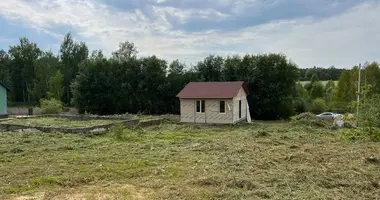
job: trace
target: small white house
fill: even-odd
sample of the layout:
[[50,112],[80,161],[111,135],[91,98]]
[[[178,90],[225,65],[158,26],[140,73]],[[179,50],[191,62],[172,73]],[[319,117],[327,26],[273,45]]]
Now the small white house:
[[242,121],[249,121],[250,123],[249,109],[247,101],[247,96],[248,92],[247,85],[242,81],[238,81],[236,82],[190,82],[177,96],[180,100],[181,122],[188,123],[224,124],[235,124]]

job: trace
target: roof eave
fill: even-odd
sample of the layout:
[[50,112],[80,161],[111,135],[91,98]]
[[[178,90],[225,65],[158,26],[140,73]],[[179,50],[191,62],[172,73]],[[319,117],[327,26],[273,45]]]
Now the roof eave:
[[12,90],[6,85],[1,82],[0,81],[0,85],[4,87],[8,92],[12,92]]

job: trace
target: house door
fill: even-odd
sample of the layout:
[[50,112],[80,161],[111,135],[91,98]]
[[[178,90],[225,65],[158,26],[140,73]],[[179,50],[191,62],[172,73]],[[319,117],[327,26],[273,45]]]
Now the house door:
[[242,103],[240,99],[239,102],[239,119],[241,119],[242,113],[242,109],[241,111],[242,108],[242,104],[240,103]]

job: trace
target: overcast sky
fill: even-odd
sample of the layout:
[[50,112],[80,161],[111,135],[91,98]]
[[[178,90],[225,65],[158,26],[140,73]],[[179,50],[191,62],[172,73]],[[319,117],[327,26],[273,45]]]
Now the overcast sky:
[[119,42],[126,41],[131,41],[135,43],[141,56],[155,55],[168,60],[178,59],[188,63],[195,63],[210,54],[214,54],[224,56],[236,54],[242,55],[272,52],[285,54],[302,68],[316,66],[327,67],[334,65],[339,68],[350,68],[360,62],[380,60],[380,0],[0,0],[0,48],[7,49],[18,42],[18,38],[24,36],[37,43],[40,48],[57,53],[64,36],[67,32],[71,32],[76,40],[85,41],[91,50],[102,49],[107,56],[118,47]]

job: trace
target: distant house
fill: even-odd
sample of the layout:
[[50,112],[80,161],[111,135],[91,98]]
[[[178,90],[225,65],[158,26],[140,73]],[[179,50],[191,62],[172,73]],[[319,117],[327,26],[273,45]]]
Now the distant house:
[[7,92],[10,92],[11,90],[10,88],[1,82],[0,83],[0,116],[3,115],[7,115]]
[[247,115],[250,122],[250,119],[247,98],[248,91],[247,86],[242,80],[237,82],[190,82],[177,96],[180,100],[181,122],[190,123],[222,124],[235,124],[239,122],[247,120]]

